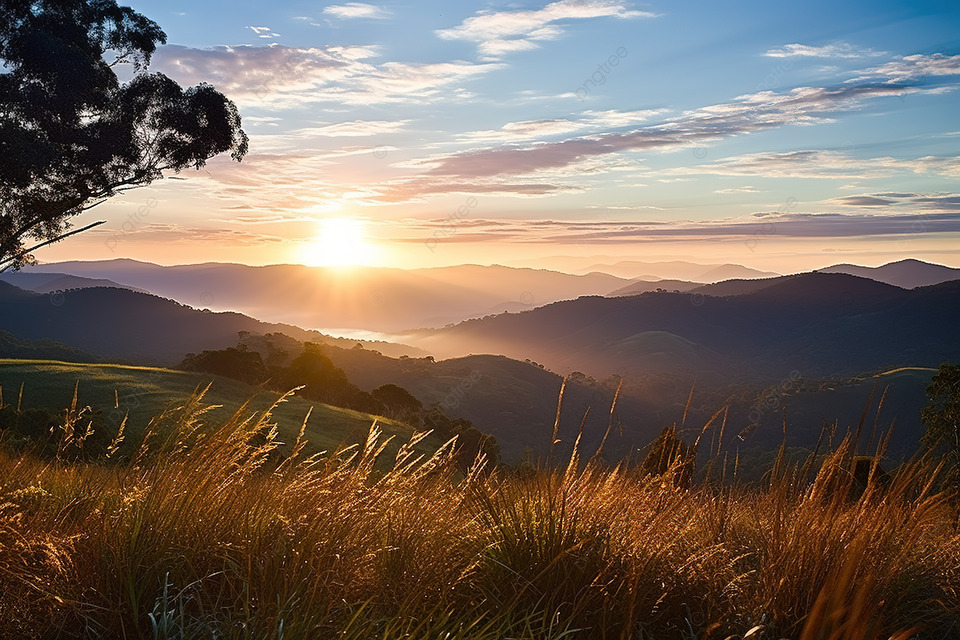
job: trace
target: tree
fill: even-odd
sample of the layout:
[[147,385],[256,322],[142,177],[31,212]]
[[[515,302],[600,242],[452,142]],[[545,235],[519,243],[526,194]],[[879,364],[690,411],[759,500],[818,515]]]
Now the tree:
[[953,365],[949,363],[943,363],[929,385],[926,391],[930,404],[921,410],[921,421],[928,426],[922,438],[927,446],[932,448],[941,447],[945,448],[951,476],[953,483],[960,487],[960,365]]
[[392,383],[388,383],[375,388],[371,393],[374,399],[382,403],[389,416],[404,421],[411,422],[419,416],[423,409],[422,403],[404,388]]
[[255,351],[251,351],[241,348],[229,347],[221,350],[205,350],[198,354],[188,354],[178,366],[180,370],[204,372],[227,377],[238,380],[250,385],[259,385],[268,379],[268,372],[260,354]]
[[[236,106],[210,85],[202,84],[185,90],[165,75],[146,72],[152,54],[167,38],[157,24],[128,7],[118,6],[115,0],[0,0],[0,197],[0,271],[33,263],[32,250],[102,223],[98,222],[69,232],[70,219],[126,189],[146,185],[162,177],[163,171],[202,167],[212,157],[227,150],[239,162],[249,147]],[[118,64],[131,64],[134,78],[121,85],[114,70]]]

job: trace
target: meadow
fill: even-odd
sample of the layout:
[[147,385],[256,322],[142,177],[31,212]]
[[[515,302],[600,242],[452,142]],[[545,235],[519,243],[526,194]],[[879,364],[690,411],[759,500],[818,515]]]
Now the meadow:
[[[428,457],[417,450],[419,435],[386,455],[381,431],[372,427],[365,443],[321,455],[306,455],[302,432],[282,457],[272,412],[239,412],[215,423],[205,420],[205,401],[198,395],[166,411],[125,459],[82,462],[40,458],[28,451],[0,452],[0,638],[164,638],[522,639],[797,638],[803,639],[948,638],[960,634],[960,539],[956,501],[938,489],[938,461],[921,457],[903,466],[888,480],[873,472],[857,488],[849,439],[821,460],[791,466],[780,457],[762,483],[749,485],[708,476],[685,488],[674,467],[662,475],[644,475],[638,467],[610,466],[584,451],[559,464],[517,469],[485,469],[481,461],[466,475],[454,465],[451,442]],[[81,428],[63,437],[82,438]]]
[[[0,359],[0,404],[60,412],[72,402],[76,392],[78,407],[88,407],[97,414],[112,439],[124,419],[126,438],[121,444],[120,453],[127,453],[143,436],[153,418],[180,404],[193,393],[205,389],[204,400],[208,408],[203,418],[207,423],[224,422],[240,407],[250,413],[269,409],[281,394],[251,386],[227,377],[162,368],[113,364],[89,364],[42,360]],[[332,450],[345,442],[363,442],[374,419],[386,436],[406,441],[414,434],[410,427],[395,420],[292,396],[273,409],[272,418],[277,425],[280,441],[291,443],[305,422],[306,455]],[[422,444],[421,451],[434,451],[443,443],[437,438],[428,438]],[[389,453],[396,452],[393,443]]]

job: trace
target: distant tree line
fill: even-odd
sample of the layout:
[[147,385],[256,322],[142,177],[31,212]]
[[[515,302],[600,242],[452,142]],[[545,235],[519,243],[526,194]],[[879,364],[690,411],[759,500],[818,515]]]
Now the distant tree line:
[[345,372],[324,353],[322,344],[304,343],[302,352],[287,365],[283,364],[289,354],[280,350],[268,349],[266,361],[259,351],[248,349],[242,337],[239,346],[188,354],[178,366],[181,370],[201,372],[227,377],[282,393],[301,386],[299,393],[304,398],[337,407],[383,416],[403,422],[419,430],[430,430],[445,440],[457,436],[457,459],[462,469],[469,468],[479,454],[484,454],[491,465],[499,464],[499,446],[494,437],[475,428],[469,420],[447,416],[438,404],[427,408],[407,390],[397,384],[385,384],[367,392],[350,382]]

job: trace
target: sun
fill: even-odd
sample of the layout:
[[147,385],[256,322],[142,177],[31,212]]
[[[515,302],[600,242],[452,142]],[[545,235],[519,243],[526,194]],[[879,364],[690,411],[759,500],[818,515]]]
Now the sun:
[[326,266],[343,267],[370,264],[373,260],[375,250],[366,237],[365,221],[349,218],[331,218],[322,221],[317,237],[306,245],[302,251],[301,260],[306,264],[312,266]]

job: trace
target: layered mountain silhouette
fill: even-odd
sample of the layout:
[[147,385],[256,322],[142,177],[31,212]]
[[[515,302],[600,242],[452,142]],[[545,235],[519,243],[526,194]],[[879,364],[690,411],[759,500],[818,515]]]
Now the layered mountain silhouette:
[[[217,313],[195,309],[169,299],[125,289],[109,288],[76,289],[50,294],[36,294],[0,281],[0,330],[7,331],[22,340],[50,339],[90,353],[110,362],[168,366],[176,364],[189,352],[234,346],[239,331],[263,333],[280,331],[302,340],[353,346],[358,341],[335,338],[289,325],[266,323],[235,312]],[[389,343],[369,342],[368,346],[392,355],[423,355],[419,349]]]
[[560,373],[578,370],[597,376],[612,374],[635,376],[669,373],[742,379],[776,377],[797,369],[807,376],[840,375],[901,365],[938,366],[942,361],[960,359],[960,340],[954,326],[960,310],[960,280],[911,290],[845,274],[810,273],[774,280],[769,285],[749,293],[721,297],[696,293],[656,292],[627,297],[587,297],[549,305],[531,311],[463,322],[448,329],[404,333],[403,338],[444,358],[476,352],[533,358]]
[[948,281],[960,279],[960,269],[929,263],[914,259],[907,259],[885,264],[878,267],[866,267],[847,264],[836,265],[818,270],[824,273],[844,273],[863,277],[905,288],[912,288],[937,284]]
[[611,263],[597,263],[589,266],[586,271],[608,273],[617,276],[640,280],[674,279],[707,283],[736,278],[755,278],[772,277],[780,274],[753,269],[735,264],[701,264],[682,261],[649,262],[628,260]]
[[144,292],[143,290],[120,284],[111,280],[100,278],[89,278],[62,273],[37,273],[14,272],[10,273],[0,273],[0,281],[14,285],[20,288],[38,293],[49,293],[71,289],[102,287],[124,288]]
[[234,264],[209,264],[164,266],[124,259],[106,261],[57,263],[26,268],[26,275],[52,272],[67,273],[88,278],[103,278],[200,308],[238,311],[266,321],[289,323],[312,329],[357,329],[382,332],[422,327],[439,327],[468,318],[479,317],[508,310],[528,309],[551,302],[592,294],[604,294],[628,284],[626,280],[602,273],[574,275],[544,270],[472,265],[412,270],[360,267],[345,269],[283,265],[257,267]]

